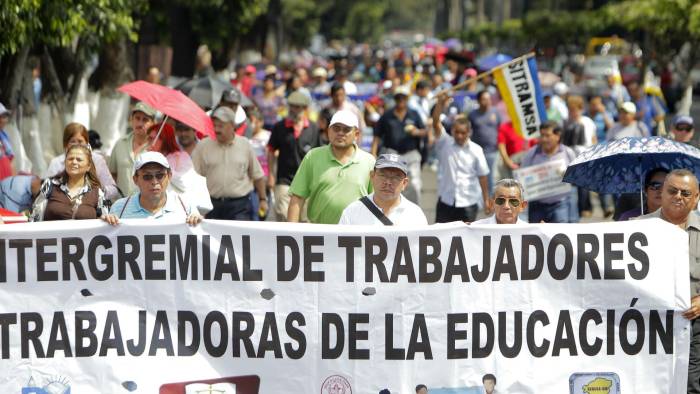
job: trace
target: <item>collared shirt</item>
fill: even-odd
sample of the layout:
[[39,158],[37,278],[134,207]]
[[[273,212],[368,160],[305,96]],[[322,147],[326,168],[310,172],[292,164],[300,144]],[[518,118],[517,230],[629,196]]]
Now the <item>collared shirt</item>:
[[140,191],[128,197],[117,200],[110,209],[110,213],[115,215],[121,219],[133,219],[131,218],[144,219],[179,218],[184,221],[192,212],[199,212],[190,203],[176,193],[171,191],[166,191],[166,203],[159,211],[152,212],[142,207],[140,203]]
[[15,212],[20,212],[31,208],[32,204],[32,198],[31,187],[33,176],[26,175],[24,176],[10,176],[0,181],[0,207]]
[[[494,215],[472,222],[471,224],[498,224],[496,218],[495,213]],[[517,224],[528,224],[528,222],[521,220],[518,216],[516,223]]]
[[469,140],[462,146],[458,145],[452,136],[446,134],[443,130],[436,142],[436,149],[439,162],[438,177],[438,195],[441,201],[448,205],[458,207],[465,207],[477,204],[482,200],[482,192],[478,177],[488,175],[489,169],[482,148],[477,144]]
[[355,152],[349,161],[345,164],[340,163],[332,153],[331,145],[313,148],[304,158],[289,189],[289,193],[306,199],[309,220],[314,223],[337,224],[343,211],[349,204],[370,193],[372,189],[369,172],[373,170],[375,160],[373,156],[355,146]]
[[[690,284],[690,296],[700,295],[700,216],[696,211],[691,211],[688,216],[685,230],[688,234],[689,238],[689,262]],[[662,209],[660,208],[654,212],[639,217],[636,219],[658,218],[663,219],[661,213]]]
[[[564,160],[564,163],[568,166],[574,159],[576,155],[572,149],[561,144],[560,144],[556,152],[551,156],[544,153],[539,144],[533,147],[525,153],[522,162],[521,167],[527,167],[558,160]],[[541,203],[552,204],[565,200],[569,196],[569,192],[536,200]]]
[[[387,216],[394,225],[428,225],[426,216],[420,207],[402,196],[401,195],[399,205],[392,209]],[[342,214],[338,224],[345,225],[383,225],[381,221],[358,199],[346,207]],[[374,192],[367,197],[381,212],[381,209],[374,201]]]
[[245,196],[253,191],[253,181],[265,177],[262,168],[248,139],[237,135],[230,144],[222,144],[215,140],[210,138],[200,141],[192,154],[192,160],[195,170],[207,179],[207,186],[212,198],[236,198]]
[[133,133],[130,133],[119,139],[112,150],[109,160],[108,165],[110,172],[117,175],[117,184],[123,195],[129,196],[138,190],[132,179],[135,157],[133,150],[133,141],[134,137]]
[[384,113],[378,121],[374,130],[374,136],[378,137],[382,140],[383,147],[395,150],[400,154],[419,149],[421,138],[412,136],[406,132],[406,127],[412,125],[419,129],[424,129],[425,126],[418,113],[414,110],[408,109],[403,119],[399,119],[395,113],[395,107]]

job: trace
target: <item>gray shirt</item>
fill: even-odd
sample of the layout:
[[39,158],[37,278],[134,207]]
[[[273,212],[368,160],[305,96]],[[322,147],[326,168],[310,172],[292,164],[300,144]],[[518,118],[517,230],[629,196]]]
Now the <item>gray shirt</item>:
[[[689,264],[691,297],[700,294],[700,215],[694,211],[691,211],[688,217],[686,231],[689,236]],[[646,215],[640,216],[639,219],[654,218],[661,218],[661,208],[656,211]]]

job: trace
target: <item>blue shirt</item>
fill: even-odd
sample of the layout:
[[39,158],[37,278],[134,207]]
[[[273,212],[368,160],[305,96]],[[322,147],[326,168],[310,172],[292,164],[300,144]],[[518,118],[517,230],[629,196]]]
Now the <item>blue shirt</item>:
[[495,108],[489,108],[485,113],[477,109],[469,113],[468,117],[471,124],[472,130],[471,140],[477,144],[487,153],[497,151],[498,141],[497,142],[498,132],[498,128],[501,122],[501,116]]
[[180,218],[184,221],[192,212],[199,212],[192,205],[176,193],[168,191],[165,205],[158,212],[152,212],[142,207],[140,203],[140,192],[135,193],[129,197],[120,199],[115,202],[110,209],[110,213],[115,215],[121,219],[131,219],[135,218],[140,219]]
[[16,212],[20,212],[31,208],[32,204],[32,198],[31,187],[33,176],[28,175],[26,176],[11,176],[0,181],[0,207]]

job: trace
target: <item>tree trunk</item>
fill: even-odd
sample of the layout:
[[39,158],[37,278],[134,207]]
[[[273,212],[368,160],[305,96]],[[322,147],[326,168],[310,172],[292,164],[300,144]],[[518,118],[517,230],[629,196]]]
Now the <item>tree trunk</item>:
[[691,72],[700,59],[700,50],[697,48],[700,43],[698,42],[694,42],[692,43],[686,43],[683,49],[688,50],[686,54],[684,50],[681,50],[681,54],[679,55],[681,67],[679,67],[679,76],[681,81],[682,91],[682,96],[676,107],[676,113],[678,114],[689,115],[692,103],[693,95],[693,86],[691,78]]
[[186,7],[173,6],[170,10],[170,14],[171,40],[173,48],[172,67],[172,75],[180,77],[190,78],[194,75],[195,69],[194,59],[199,42],[193,30],[189,11]]
[[18,107],[20,100],[20,95],[22,88],[22,82],[26,65],[30,50],[30,46],[24,46],[20,51],[13,55],[7,63],[6,73],[2,77],[0,101],[9,108],[14,109]]
[[110,152],[115,143],[126,132],[126,121],[128,117],[129,100],[128,96],[117,92],[116,88],[133,78],[133,73],[129,65],[126,39],[118,41],[104,46],[99,57],[99,65],[90,79],[90,84],[100,95],[97,114],[94,126],[95,130],[100,134],[104,152]]

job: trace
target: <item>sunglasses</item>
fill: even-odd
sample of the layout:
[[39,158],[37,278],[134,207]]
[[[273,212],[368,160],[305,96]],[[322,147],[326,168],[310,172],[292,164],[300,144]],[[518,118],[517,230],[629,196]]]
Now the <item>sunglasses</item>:
[[653,191],[657,191],[661,189],[663,185],[663,183],[661,182],[650,182],[646,187]]
[[518,199],[513,198],[507,199],[503,197],[496,197],[494,201],[496,205],[504,205],[507,201],[512,207],[516,207],[520,206],[521,203],[522,202]]
[[692,191],[684,189],[678,189],[674,187],[669,187],[666,191],[669,195],[674,196],[675,196],[680,192],[681,197],[685,198],[689,198],[693,195]]
[[677,131],[685,132],[689,132],[693,130],[693,127],[689,126],[676,126],[675,129]]
[[152,174],[142,174],[141,176],[143,180],[147,181],[151,181],[155,178],[157,181],[161,181],[166,177],[167,173],[161,172],[160,173]]

